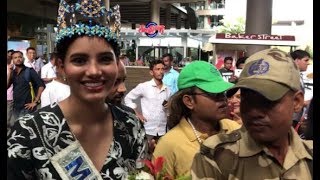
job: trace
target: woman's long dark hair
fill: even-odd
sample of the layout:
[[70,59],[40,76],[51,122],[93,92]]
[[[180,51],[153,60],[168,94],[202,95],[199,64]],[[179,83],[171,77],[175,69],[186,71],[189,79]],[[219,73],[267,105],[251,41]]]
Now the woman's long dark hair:
[[169,101],[168,107],[169,113],[169,115],[167,119],[167,125],[169,129],[171,129],[177,125],[180,121],[182,117],[184,117],[189,118],[191,114],[190,109],[187,108],[183,102],[183,96],[187,94],[191,94],[194,93],[195,89],[195,87],[190,87],[192,88],[187,88],[179,91],[172,95]]

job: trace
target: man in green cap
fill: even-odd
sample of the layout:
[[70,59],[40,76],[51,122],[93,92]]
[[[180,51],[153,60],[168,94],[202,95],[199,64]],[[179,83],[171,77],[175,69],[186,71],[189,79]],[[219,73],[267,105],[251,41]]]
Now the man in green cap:
[[200,145],[209,136],[219,133],[228,133],[236,129],[240,128],[240,125],[234,121],[225,119],[227,116],[227,105],[225,91],[234,85],[234,84],[224,81],[220,73],[212,64],[202,61],[194,61],[182,69],[178,78],[178,91],[170,98],[168,110],[169,110],[168,123],[169,131],[162,137],[160,139],[153,154],[155,158],[161,156],[165,158],[165,162],[164,169],[166,173],[174,178],[181,176],[190,176],[190,170],[192,161],[195,154],[200,149]]
[[300,80],[299,71],[290,56],[286,53],[277,49],[268,49],[257,52],[248,58],[244,68],[240,75],[238,83],[226,93],[229,97],[241,88],[241,95],[240,112],[244,127],[229,134],[218,134],[207,139],[200,148],[200,153],[196,153],[192,166],[192,179],[213,179],[217,180],[232,179],[296,179],[311,180],[313,173],[313,141],[306,141],[301,139],[292,127],[292,114],[301,110],[304,102],[303,93],[300,88]]

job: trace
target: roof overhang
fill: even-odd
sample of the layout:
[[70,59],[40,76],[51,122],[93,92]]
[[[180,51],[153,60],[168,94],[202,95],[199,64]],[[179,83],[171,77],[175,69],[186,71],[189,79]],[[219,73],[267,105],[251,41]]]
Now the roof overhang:
[[[207,41],[211,35],[215,33],[214,30],[208,29],[200,29],[196,30],[188,29],[183,29],[185,28],[179,29],[172,28],[170,29],[164,29],[164,30],[163,34],[158,33],[157,37],[187,37],[196,39],[200,39],[204,42],[208,42]],[[121,29],[120,33],[122,37],[132,37],[136,38],[143,37],[147,37],[145,33],[141,32],[140,33],[138,28],[134,29],[128,28],[121,28]]]

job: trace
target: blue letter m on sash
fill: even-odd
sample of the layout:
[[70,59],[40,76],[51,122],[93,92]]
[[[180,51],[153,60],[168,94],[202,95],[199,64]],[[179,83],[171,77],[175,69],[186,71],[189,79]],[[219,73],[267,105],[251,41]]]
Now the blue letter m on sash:
[[[86,169],[79,170],[80,167],[84,165],[84,162],[81,156],[80,156],[68,164],[65,168],[67,170],[68,174],[70,174],[73,179],[83,180],[91,174],[91,172],[89,168],[84,168]],[[79,176],[80,174],[82,176]],[[79,177],[77,178],[78,175]],[[76,168],[73,168],[74,167]]]

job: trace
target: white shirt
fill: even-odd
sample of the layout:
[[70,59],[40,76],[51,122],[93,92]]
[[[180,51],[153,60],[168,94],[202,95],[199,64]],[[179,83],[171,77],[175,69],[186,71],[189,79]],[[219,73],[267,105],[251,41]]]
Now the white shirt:
[[166,111],[162,104],[164,100],[168,101],[170,94],[170,90],[163,84],[161,89],[158,88],[153,78],[152,80],[139,84],[126,95],[124,99],[124,104],[134,109],[137,108],[137,104],[132,101],[137,100],[135,99],[141,98],[141,105],[142,115],[148,120],[144,123],[145,131],[146,129],[146,134],[155,136],[158,135],[163,136],[166,132],[167,116],[165,111]]
[[33,62],[30,62],[29,58],[28,60],[24,61],[24,65],[27,67],[33,68],[36,72],[40,75],[39,73],[41,69],[44,65],[44,64],[41,59],[33,60]]
[[25,62],[24,60],[24,65],[27,67],[35,69],[35,60],[32,62],[29,61],[31,60],[26,60]]
[[69,97],[70,93],[70,89],[69,85],[64,84],[54,80],[53,81],[47,84],[46,83],[46,87],[44,90],[41,95],[41,107],[43,107],[51,104],[55,102],[59,102],[63,100],[68,97]]
[[311,64],[310,66],[309,64],[307,70],[301,73],[302,75],[302,79],[304,87],[304,99],[305,101],[310,100],[312,99],[313,95],[313,65]]
[[49,61],[48,63],[44,65],[41,69],[41,78],[52,78],[56,77],[56,67]]

